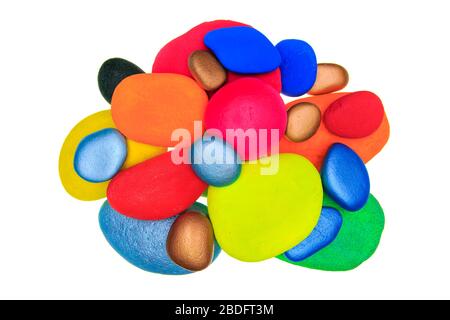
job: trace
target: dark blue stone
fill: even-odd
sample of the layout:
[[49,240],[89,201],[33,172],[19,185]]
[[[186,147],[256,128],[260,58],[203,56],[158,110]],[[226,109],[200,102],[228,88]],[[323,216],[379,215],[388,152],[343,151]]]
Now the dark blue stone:
[[74,169],[80,177],[90,182],[96,183],[101,182],[108,181],[118,173],[127,157],[127,147],[126,140],[118,130],[111,128],[107,128],[94,133],[84,138],[79,144],[75,153],[74,162]]
[[338,143],[331,146],[324,160],[321,173],[324,190],[331,198],[343,208],[349,211],[357,211],[364,207],[368,200],[370,193],[370,181],[367,169],[361,158],[350,148],[342,144]]
[[317,77],[317,62],[315,53],[312,47],[304,41],[291,39],[293,40],[282,40],[276,47],[280,54],[282,61],[280,66],[282,83],[282,93],[289,96],[298,97],[308,92],[313,86]]
[[191,164],[194,171],[199,178],[206,183],[213,186],[220,187],[226,186],[231,184],[238,179],[241,171],[241,160],[235,151],[232,146],[217,137],[211,136],[206,136],[196,142],[195,142],[191,149]]
[[290,260],[294,262],[299,262],[304,260],[329,245],[337,236],[341,228],[343,220],[339,211],[333,208],[323,207],[321,213],[318,223],[308,238],[307,238],[298,245],[285,253],[285,256]]
[[[166,247],[167,237],[172,226],[178,216],[163,220],[154,221],[138,220],[126,217],[113,209],[106,200],[101,209],[99,215],[99,219],[100,227],[105,237],[111,246],[126,260],[135,266],[149,272],[171,275],[180,275],[192,273],[191,272],[175,264],[168,255]],[[207,209],[203,205],[196,203],[189,210],[200,212]],[[219,255],[221,250],[217,243],[215,243],[214,254],[214,260]]]
[[210,32],[205,36],[204,41],[205,45],[214,52],[217,58],[222,64],[227,69],[234,72],[244,74],[253,74],[270,72],[276,69],[280,66],[281,60],[280,55],[273,45],[262,33],[255,29],[250,27],[231,27],[218,29]]

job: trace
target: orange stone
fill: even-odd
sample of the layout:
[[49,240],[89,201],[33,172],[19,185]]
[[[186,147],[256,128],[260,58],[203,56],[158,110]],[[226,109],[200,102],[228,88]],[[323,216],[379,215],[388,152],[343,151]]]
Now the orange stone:
[[171,141],[172,132],[176,129],[187,129],[193,138],[194,126],[194,121],[202,121],[208,100],[206,92],[191,78],[176,74],[138,74],[126,78],[118,85],[114,92],[111,105],[113,120],[117,127],[127,138],[154,146],[169,147],[175,146],[179,141]]

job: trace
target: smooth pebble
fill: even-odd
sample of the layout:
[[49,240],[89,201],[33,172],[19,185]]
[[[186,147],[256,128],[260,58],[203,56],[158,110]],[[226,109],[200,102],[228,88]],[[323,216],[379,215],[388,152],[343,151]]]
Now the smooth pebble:
[[214,251],[214,234],[211,223],[207,217],[199,212],[191,211],[187,211],[176,218],[176,219],[170,230],[167,241],[167,251],[170,258],[177,264],[190,271],[200,271],[206,269],[212,262]]
[[342,225],[342,218],[340,212],[333,208],[327,207],[323,207],[321,213],[318,223],[310,235],[306,239],[296,246],[285,253],[286,258],[294,262],[299,262],[304,260],[330,244],[337,236]]
[[349,211],[356,211],[361,209],[366,203],[370,194],[370,181],[367,169],[364,163],[358,155],[350,148],[343,144],[337,143],[332,146],[326,155],[321,172],[324,190],[328,195],[342,207]]
[[329,131],[338,136],[346,138],[363,138],[368,136],[375,132],[380,126],[383,120],[385,114],[382,102],[378,96],[373,93],[366,91],[362,91],[349,94],[333,102],[326,110],[324,116],[324,124]]
[[111,101],[114,91],[119,83],[126,78],[131,75],[144,73],[144,71],[140,68],[134,64],[124,59],[120,58],[113,58],[104,62],[101,67],[98,74],[98,85],[101,93],[107,102],[111,103]]
[[311,95],[319,95],[326,94],[338,91],[344,89],[347,85],[349,81],[349,75],[346,69],[338,64],[328,63],[322,63],[318,64],[317,77],[313,87],[312,87],[308,93]]
[[127,147],[125,139],[117,129],[111,128],[107,128],[91,134],[83,139],[78,146],[74,158],[74,166],[75,170],[80,177],[90,182],[98,183],[110,180],[121,168],[127,156]]
[[176,145],[178,141],[172,141],[172,133],[177,129],[187,129],[193,137],[194,133],[194,121],[202,121],[208,100],[206,93],[194,80],[185,76],[174,74],[143,74],[131,76],[122,81],[116,89],[111,103],[112,116],[117,127],[126,137],[138,142],[150,144],[155,146],[170,147]]
[[[284,103],[278,92],[274,90],[271,86],[258,79],[252,78],[242,78],[226,85],[219,90],[211,99],[206,110],[205,117],[205,125],[206,129],[216,129],[220,131],[225,140],[233,146],[243,160],[254,160],[269,155],[272,149],[277,149],[279,141],[284,134],[286,128],[287,116]],[[254,138],[246,140],[245,145],[239,141],[245,140],[245,133]],[[227,134],[227,130],[231,130],[233,134]]]
[[311,103],[300,103],[293,106],[288,110],[288,116],[286,132],[286,137],[290,140],[294,142],[302,142],[312,137],[316,132],[319,128],[321,123],[321,112],[319,108],[315,105]]
[[220,62],[226,69],[236,73],[249,74],[264,73],[273,71],[279,67],[281,62],[280,54],[269,40],[260,32],[252,27],[238,26],[239,27],[222,28],[210,32],[204,37],[204,42],[207,47],[212,50]]
[[276,47],[280,53],[282,61],[280,65],[282,82],[282,93],[288,96],[298,97],[308,92],[313,86],[316,80],[317,72],[317,62],[315,53],[312,47],[307,42],[300,40],[291,39],[281,41]]
[[230,145],[218,137],[210,136],[206,136],[198,141],[191,147],[191,164],[194,171],[198,177],[209,185],[220,187],[226,186],[232,184],[239,177],[241,170],[241,160],[231,145]]
[[276,256],[290,249],[308,237],[318,222],[322,206],[323,192],[319,173],[309,161],[299,155],[289,154],[281,154],[262,159],[256,163],[243,163],[241,175],[237,181],[229,186],[221,188],[209,187],[208,192],[208,208],[216,237],[223,250],[236,259],[248,262],[255,262],[265,260]]
[[222,86],[226,82],[227,78],[227,72],[220,63],[211,52],[204,50],[198,50],[193,52],[189,58],[189,69],[193,77],[202,88],[208,91],[212,91],[216,90]]
[[124,215],[132,218],[144,220],[157,220],[169,218],[185,210],[195,202],[201,195],[207,186],[204,182],[197,177],[192,169],[190,164],[185,163],[177,164],[172,160],[172,152],[168,152],[122,171],[112,179],[108,187],[107,194],[108,201],[113,208]]

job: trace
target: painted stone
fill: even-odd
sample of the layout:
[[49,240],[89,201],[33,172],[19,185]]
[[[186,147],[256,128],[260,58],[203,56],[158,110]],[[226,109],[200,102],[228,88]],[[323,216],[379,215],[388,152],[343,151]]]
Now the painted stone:
[[319,108],[313,104],[309,103],[301,103],[291,107],[288,111],[288,118],[286,132],[286,137],[290,140],[294,142],[302,142],[312,137],[316,132],[319,128],[321,123],[321,113]]
[[321,172],[322,179],[324,190],[330,197],[342,207],[349,211],[359,211],[366,203],[370,194],[370,181],[368,173],[364,163],[358,155],[350,148],[343,144],[337,143],[332,146],[326,156]]
[[336,238],[331,244],[303,261],[298,262],[294,262],[288,259],[284,254],[277,257],[284,261],[300,266],[312,269],[327,271],[346,271],[355,269],[372,256],[375,252],[380,242],[384,227],[385,221],[383,210],[378,202],[372,194],[366,205],[360,210],[356,212],[349,212],[342,208],[327,196],[324,197],[324,206],[336,208],[340,212],[343,220],[342,226]]
[[322,206],[323,193],[319,174],[312,164],[303,157],[293,154],[281,154],[262,159],[256,163],[243,163],[241,175],[238,180],[229,186],[221,188],[209,187],[208,192],[208,207],[216,238],[223,250],[233,257],[241,261],[252,262],[262,261],[276,256],[290,249],[308,237],[318,222]]
[[312,47],[307,42],[300,40],[290,39],[281,41],[276,47],[280,53],[281,59],[281,63],[282,93],[288,96],[298,97],[308,92],[313,86],[316,80],[317,72],[317,62],[315,53]]
[[363,138],[368,136],[375,132],[380,126],[384,117],[384,107],[379,97],[372,93],[367,91],[360,91],[345,96],[333,102],[327,109],[324,115],[324,122],[327,129],[335,135],[346,138]]
[[[205,117],[205,125],[206,129],[215,129],[220,131],[225,140],[233,146],[243,160],[254,160],[269,155],[272,149],[278,147],[279,141],[284,134],[286,128],[287,116],[283,101],[278,93],[272,87],[260,80],[253,78],[242,78],[226,85],[219,90],[211,99],[206,110]],[[231,134],[227,134],[227,130],[232,130]],[[246,142],[246,134],[248,138]]]
[[170,147],[176,145],[178,141],[172,141],[172,133],[177,129],[187,129],[193,137],[194,133],[194,121],[202,121],[208,100],[205,91],[201,89],[195,81],[185,76],[174,74],[141,74],[128,77],[119,84],[113,96],[111,108],[114,121],[117,127],[126,137],[138,142],[150,144],[155,146]]
[[167,251],[170,258],[178,265],[190,271],[200,271],[206,269],[212,262],[214,250],[214,233],[209,218],[200,213],[192,211],[188,211],[178,216],[170,230],[167,241]]
[[200,179],[209,185],[220,187],[226,186],[232,184],[239,177],[241,170],[241,160],[231,145],[230,145],[218,137],[210,136],[206,136],[194,144],[191,149],[191,164],[194,171]]
[[96,183],[100,182],[104,182],[109,180],[116,175],[121,168],[127,156],[127,148],[126,141],[119,131],[113,128],[107,128],[91,134],[83,139],[78,146],[74,158],[74,167],[77,174],[85,180]]
[[107,193],[107,197],[110,204],[115,210],[129,217],[144,220],[159,220],[171,217],[187,209],[201,196],[202,192],[206,189],[207,185],[196,176],[190,165],[185,163],[177,164],[172,159],[172,152],[168,152],[120,172],[112,179],[108,187]]
[[347,85],[349,81],[349,75],[346,69],[338,64],[328,63],[322,63],[318,64],[317,77],[313,87],[312,87],[308,93],[311,95],[319,95],[326,94],[338,91],[344,89]]
[[342,218],[340,212],[333,208],[323,207],[321,213],[318,223],[310,235],[306,239],[296,246],[285,253],[286,258],[294,262],[300,262],[319,251],[331,243],[337,236],[342,225]]
[[140,68],[134,64],[124,59],[118,58],[113,58],[104,62],[101,67],[98,74],[98,85],[101,93],[105,100],[110,103],[115,89],[121,81],[131,75],[144,73],[144,71]]
[[219,88],[226,82],[227,78],[227,72],[216,58],[213,54],[208,51],[204,50],[198,50],[193,52],[189,58],[189,69],[193,77],[197,82],[204,90],[211,91],[217,90]]
[[225,68],[233,72],[244,74],[249,74],[264,73],[273,71],[279,67],[281,62],[280,54],[269,40],[259,31],[251,27],[241,26],[235,27],[217,29],[205,35],[204,42],[207,47],[212,50],[218,59]]
[[[146,221],[129,218],[115,211],[106,200],[100,211],[99,218],[100,227],[106,239],[113,248],[118,253],[126,260],[135,266],[149,272],[171,275],[182,275],[191,273],[192,272],[178,265],[172,261],[167,251],[167,241],[169,233],[178,216],[175,216],[164,220],[154,221]],[[189,210],[196,212],[203,212],[203,205],[195,203]],[[214,260],[220,253],[220,247],[214,242]]]

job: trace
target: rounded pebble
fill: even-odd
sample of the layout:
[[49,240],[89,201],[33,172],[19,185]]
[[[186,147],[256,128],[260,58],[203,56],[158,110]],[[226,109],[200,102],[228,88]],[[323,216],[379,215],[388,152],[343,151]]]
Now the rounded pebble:
[[75,154],[79,144],[86,136],[103,129],[116,127],[115,126],[112,119],[110,110],[105,110],[89,116],[78,123],[70,132],[65,140],[60,152],[59,163],[59,173],[61,182],[68,194],[80,200],[91,201],[101,199],[106,196],[106,190],[109,182],[95,183],[88,182],[79,176],[75,170],[74,163]]
[[229,71],[228,74],[228,82],[232,82],[242,78],[245,77],[251,77],[256,78],[265,82],[274,88],[277,92],[281,92],[282,85],[281,84],[281,73],[279,68],[277,68],[277,69],[271,72],[267,73],[248,75],[235,73]]
[[179,141],[172,141],[171,137],[174,130],[182,128],[188,130],[193,137],[194,127],[194,121],[202,121],[208,100],[206,93],[190,78],[181,75],[171,74],[142,74],[128,77],[119,84],[114,94],[111,107],[114,121],[118,129],[127,137],[138,142],[167,147],[176,145]]
[[343,221],[342,226],[335,240],[329,245],[305,260],[298,262],[291,261],[284,255],[277,257],[280,259],[290,263],[308,268],[327,271],[346,271],[355,269],[374,254],[379,244],[383,232],[385,221],[383,210],[378,202],[372,194],[366,205],[360,210],[356,212],[349,212],[343,209],[329,198],[325,195],[324,202],[324,206],[336,208],[341,214]]
[[312,47],[304,41],[291,39],[281,41],[276,47],[280,53],[282,61],[280,65],[282,81],[282,93],[286,95],[295,97],[300,96],[308,92],[313,86],[316,80],[317,72],[317,62],[315,53]]
[[241,171],[241,160],[231,145],[230,145],[218,137],[210,136],[206,136],[194,144],[191,148],[191,164],[194,171],[198,177],[206,183],[213,186],[220,187],[226,186],[231,184],[238,179]]
[[114,92],[118,84],[124,79],[131,75],[144,73],[144,71],[140,68],[134,64],[124,59],[118,58],[113,58],[104,62],[101,67],[98,74],[98,83],[100,91],[105,100],[110,103]]
[[193,52],[189,58],[189,69],[193,77],[202,88],[208,91],[212,91],[216,90],[222,86],[226,82],[227,78],[227,72],[216,58],[213,54],[208,51],[202,50],[198,50]]
[[189,164],[175,164],[172,160],[172,155],[170,151],[164,154],[122,171],[112,179],[108,187],[107,193],[108,201],[113,208],[124,215],[132,218],[144,220],[157,220],[169,218],[185,210],[190,206],[201,196],[202,192],[206,189],[207,185],[196,176]]
[[208,205],[211,220],[217,240],[223,250],[233,257],[241,261],[254,262],[265,260],[285,252],[307,238],[318,222],[322,206],[323,192],[319,173],[309,161],[300,156],[292,154],[282,154],[263,159],[254,164],[248,163],[243,164],[240,178],[230,186],[222,188],[208,187]]
[[[242,78],[226,85],[219,90],[211,99],[206,110],[205,117],[205,127],[208,129],[216,129],[220,131],[227,142],[231,144],[237,151],[240,157],[244,160],[253,160],[270,154],[271,148],[277,147],[280,139],[284,134],[286,128],[287,116],[283,101],[280,96],[272,87],[260,80],[253,78]],[[243,147],[239,140],[239,132],[235,131],[236,135],[231,134],[226,134],[227,129],[232,130],[240,130],[247,134],[249,129],[256,138],[249,141]]]
[[286,135],[288,139],[294,142],[301,142],[307,140],[313,136],[316,132],[320,126],[321,122],[321,112],[319,108],[313,104],[309,103],[301,103],[291,107],[288,111],[288,117],[287,124]]
[[[295,153],[307,157],[319,170],[322,166],[323,160],[331,146],[335,143],[342,143],[352,148],[361,158],[366,163],[369,161],[383,149],[389,139],[390,131],[389,123],[385,115],[379,128],[372,134],[364,138],[357,139],[345,138],[334,135],[323,125],[323,121],[316,133],[309,139],[300,143],[290,141],[285,135],[280,142],[280,152],[285,153]],[[311,103],[317,106],[323,115],[330,104],[342,97],[350,94],[348,93],[334,93],[324,95],[307,97],[293,101],[287,104],[286,108],[288,109],[300,103]]]
[[155,73],[172,73],[179,74],[191,77],[191,74],[188,65],[189,56],[195,51],[200,50],[208,50],[203,41],[206,34],[211,31],[222,28],[238,26],[245,26],[245,24],[233,21],[225,20],[217,20],[215,21],[205,22],[193,28],[184,34],[166,44],[157,55],[154,61],[152,72]]
[[343,208],[350,211],[355,211],[359,210],[365,205],[370,194],[370,181],[368,173],[364,163],[358,155],[351,149],[345,145],[337,143],[332,146],[326,156],[321,172],[324,190],[327,194]]
[[314,85],[308,93],[311,95],[319,95],[331,93],[337,91],[344,89],[347,85],[349,81],[349,75],[346,69],[338,64],[328,63],[322,63],[318,64],[317,73],[317,77]]
[[251,27],[240,26],[238,27],[233,27],[217,29],[205,35],[204,42],[207,47],[212,50],[218,59],[225,68],[236,73],[249,74],[264,73],[273,71],[279,67],[281,62],[280,54],[269,40],[259,31]]
[[214,250],[214,234],[211,223],[207,217],[200,213],[191,211],[188,211],[178,216],[170,230],[167,241],[167,251],[170,258],[178,265],[190,271],[200,271],[206,269],[212,262]]
[[337,236],[342,225],[342,218],[340,212],[333,208],[323,207],[321,213],[318,223],[311,234],[303,241],[295,247],[285,253],[286,258],[294,262],[299,262],[304,260],[330,244]]
[[[192,273],[190,271],[174,263],[170,258],[167,251],[167,243],[168,235],[177,217],[173,217],[168,219],[157,221],[148,221],[138,220],[126,217],[116,211],[105,201],[100,211],[99,218],[100,227],[105,237],[111,246],[126,260],[135,266],[149,272],[171,275],[180,275]],[[220,254],[220,248],[215,242],[214,247],[214,259]],[[195,204],[190,210],[199,212],[198,208],[203,206],[200,204]]]
[[91,134],[83,139],[78,146],[74,158],[74,166],[75,170],[80,177],[90,182],[103,182],[111,179],[121,168],[127,156],[127,147],[125,139],[118,130],[111,128],[107,128]]
[[329,131],[338,136],[346,138],[364,138],[375,132],[380,126],[384,117],[384,107],[379,97],[373,93],[366,91],[360,91],[345,96],[332,103],[327,109],[324,115],[324,123]]

